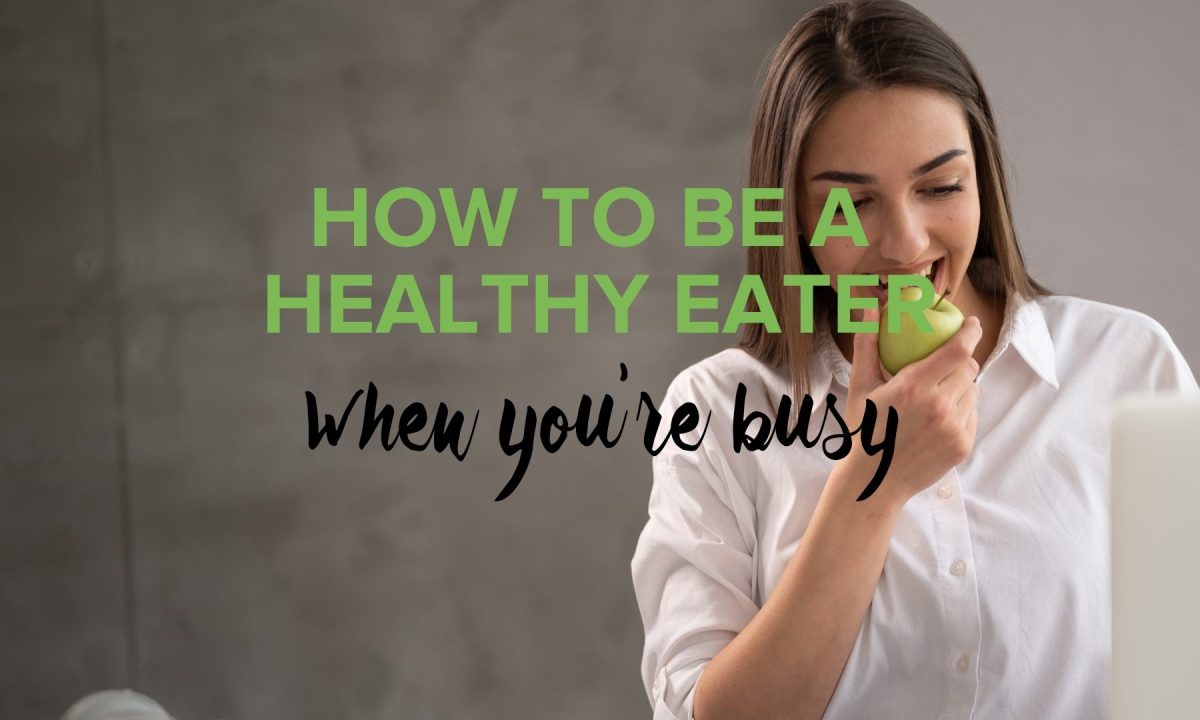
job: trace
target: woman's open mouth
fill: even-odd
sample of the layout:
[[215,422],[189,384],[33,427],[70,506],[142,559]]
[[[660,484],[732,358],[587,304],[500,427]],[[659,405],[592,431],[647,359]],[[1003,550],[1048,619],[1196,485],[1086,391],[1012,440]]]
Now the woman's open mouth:
[[[944,256],[933,261],[928,265],[912,273],[905,274],[922,275],[929,278],[935,290],[935,294],[940,296],[945,290],[944,267],[946,258]],[[886,305],[888,295],[889,275],[879,275],[879,285],[875,287],[866,286],[862,288],[866,297],[874,297],[878,300],[880,308]]]

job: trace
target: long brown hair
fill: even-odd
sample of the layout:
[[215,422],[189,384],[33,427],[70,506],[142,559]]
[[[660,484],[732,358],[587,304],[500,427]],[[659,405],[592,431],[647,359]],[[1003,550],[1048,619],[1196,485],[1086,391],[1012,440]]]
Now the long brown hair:
[[[960,102],[967,120],[976,164],[981,209],[979,234],[967,274],[982,294],[996,296],[1011,291],[1027,299],[1051,292],[1030,278],[1014,232],[1001,150],[991,107],[975,69],[959,46],[927,16],[900,0],[836,0],[811,10],[795,24],[771,57],[758,100],[749,155],[748,187],[784,187],[782,226],[765,224],[764,232],[784,235],[783,247],[749,247],[747,273],[761,276],[769,299],[780,318],[780,333],[770,333],[760,324],[745,324],[739,346],[770,366],[790,370],[794,395],[799,397],[810,389],[813,336],[799,331],[799,288],[783,286],[784,274],[818,273],[818,267],[801,232],[797,199],[801,158],[811,131],[836,102],[854,90],[906,86],[936,90]],[[813,297],[814,332],[831,332],[836,295],[830,288],[818,288]],[[762,208],[779,209],[779,201],[773,201]]]

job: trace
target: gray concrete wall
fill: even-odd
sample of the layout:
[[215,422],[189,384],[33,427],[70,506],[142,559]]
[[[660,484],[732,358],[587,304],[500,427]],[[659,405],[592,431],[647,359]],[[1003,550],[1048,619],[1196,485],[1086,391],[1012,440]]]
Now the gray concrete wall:
[[[553,317],[550,336],[534,335],[527,305],[512,337],[495,334],[495,299],[477,287],[480,272],[552,273],[560,293],[574,272],[741,273],[742,255],[736,247],[683,256],[676,251],[683,186],[740,186],[754,83],[762,59],[803,8],[783,2],[701,8],[689,3],[307,2],[114,2],[7,2],[0,10],[0,305],[4,340],[0,349],[0,718],[58,717],[75,698],[104,687],[131,685],[156,698],[182,720],[226,718],[638,718],[649,709],[637,674],[642,634],[629,577],[629,560],[646,511],[650,466],[631,429],[621,447],[539,454],[515,495],[493,502],[515,464],[494,442],[503,398],[542,407],[612,391],[628,409],[643,387],[657,397],[679,368],[726,345],[727,338],[674,335],[670,284],[647,286],[627,337],[613,334],[610,315],[594,312],[595,332],[575,338],[566,319]],[[350,248],[344,232],[328,250],[312,248],[312,187],[327,186],[341,199],[359,185],[376,192],[401,185],[519,187],[522,191],[504,252],[453,250],[443,229],[421,249]],[[265,334],[265,275],[279,272],[290,291],[309,273],[453,273],[462,280],[456,313],[482,322],[476,336],[310,336],[289,316],[280,335]],[[425,453],[306,446],[304,390],[342,403],[370,380],[397,406],[416,400],[481,410],[479,430],[466,461]],[[582,240],[571,251],[554,248],[554,220],[537,199],[537,188],[555,185],[640,187],[659,205],[659,240],[623,252]]]
[[[706,185],[740,186],[754,83],[762,58],[807,6],[780,2],[702,6],[691,3],[179,3],[139,0],[46,3],[22,0],[0,6],[0,328],[0,717],[55,717],[86,691],[129,684],[157,698],[181,720],[228,718],[623,718],[649,715],[637,673],[642,637],[627,568],[649,493],[648,459],[631,436],[616,449],[539,454],[513,497],[492,502],[515,463],[493,448],[502,399],[543,406],[611,392],[628,408],[643,387],[656,397],[679,368],[726,345],[728,338],[674,335],[670,283],[648,285],[627,337],[613,334],[598,311],[592,334],[576,337],[553,317],[551,336],[533,334],[527,308],[513,336],[495,335],[494,298],[465,282],[456,297],[459,316],[481,320],[476,336],[311,336],[291,317],[279,336],[264,333],[264,275],[279,272],[293,290],[305,272],[452,273],[466,281],[482,272],[629,273],[742,272],[741,251],[678,252],[681,188]],[[1164,322],[1194,365],[1200,364],[1200,335],[1186,315],[1198,293],[1185,275],[1200,257],[1184,224],[1197,141],[1188,133],[1197,53],[1185,40],[1198,19],[1188,4],[1167,7],[990,5],[925,2],[976,58],[997,104],[1016,172],[1018,224],[1038,277],[1058,289],[1144,310]],[[418,250],[311,246],[311,187],[348,188],[518,186],[523,191],[504,252],[451,249],[444,231]],[[481,410],[479,434],[465,463],[430,453],[305,447],[304,390],[332,404],[370,381],[397,405],[416,400]],[[537,187],[635,185],[651,195],[660,213],[656,239],[630,251],[591,243],[555,250],[553,216],[534,201]],[[631,368],[628,383],[616,380],[621,360]],[[1120,51],[1108,52],[1122,32],[1132,36]]]

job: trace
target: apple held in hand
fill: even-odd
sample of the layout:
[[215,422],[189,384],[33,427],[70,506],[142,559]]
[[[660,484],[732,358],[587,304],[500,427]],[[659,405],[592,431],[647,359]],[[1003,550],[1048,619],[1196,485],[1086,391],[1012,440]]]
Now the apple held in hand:
[[[937,302],[922,312],[932,328],[932,332],[923,332],[917,325],[911,313],[899,313],[900,327],[897,333],[888,332],[889,325],[888,316],[890,303],[884,307],[880,317],[878,346],[881,361],[888,372],[894,375],[907,365],[925,358],[934,352],[953,336],[962,326],[965,320],[961,311],[945,298],[948,290]],[[907,286],[899,289],[900,299],[908,303],[921,299],[922,288],[915,286]]]

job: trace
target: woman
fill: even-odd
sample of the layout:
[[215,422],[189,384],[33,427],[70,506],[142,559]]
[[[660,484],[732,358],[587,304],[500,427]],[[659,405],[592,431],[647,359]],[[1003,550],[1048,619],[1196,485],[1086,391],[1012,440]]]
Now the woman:
[[[977,74],[956,44],[925,16],[901,2],[836,2],[801,18],[774,54],[757,107],[748,186],[785,188],[782,247],[750,248],[749,273],[762,275],[773,307],[784,313],[781,334],[750,326],[740,345],[688,367],[671,383],[662,412],[689,401],[713,416],[697,452],[670,448],[655,458],[648,520],[632,561],[633,580],[646,631],[643,676],[656,718],[1057,718],[1096,718],[1106,715],[1110,625],[1107,411],[1114,397],[1132,391],[1197,392],[1196,379],[1164,329],[1145,314],[1049,292],[1029,277],[1014,235],[996,128]],[[798,333],[799,299],[781,276],[800,272],[839,275],[925,272],[969,319],[941,349],[890,378],[879,368],[877,335],[836,333],[833,289],[812,298],[818,323],[813,334]],[[898,409],[900,424],[893,461],[884,482],[868,500],[855,502],[879,463],[857,451],[837,462],[799,444],[735,453],[728,430],[738,383],[748,387],[747,408],[773,414],[782,394],[811,394],[818,405],[831,395],[855,428],[867,400]],[[807,243],[831,187],[848,187],[870,245],[832,238],[819,248]]]

